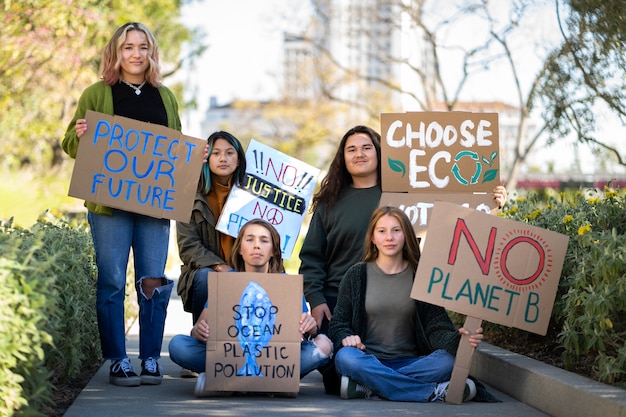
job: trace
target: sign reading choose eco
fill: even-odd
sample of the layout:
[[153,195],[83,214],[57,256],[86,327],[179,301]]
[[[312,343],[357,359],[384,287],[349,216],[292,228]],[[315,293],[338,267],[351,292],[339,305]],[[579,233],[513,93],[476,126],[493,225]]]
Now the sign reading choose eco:
[[498,117],[496,113],[449,112],[409,112],[405,113],[381,113],[382,167],[382,189],[386,192],[413,192],[436,191],[459,192],[489,192],[500,183]]

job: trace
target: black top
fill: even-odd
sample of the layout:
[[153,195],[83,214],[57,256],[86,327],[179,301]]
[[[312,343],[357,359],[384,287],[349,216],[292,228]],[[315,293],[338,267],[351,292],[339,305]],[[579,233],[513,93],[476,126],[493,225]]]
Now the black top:
[[[159,90],[146,82],[141,88],[141,94],[137,95],[134,89],[120,81],[112,86],[112,90],[114,113],[116,115],[134,119],[139,121],[168,126],[167,114]],[[140,84],[134,84],[137,88]]]

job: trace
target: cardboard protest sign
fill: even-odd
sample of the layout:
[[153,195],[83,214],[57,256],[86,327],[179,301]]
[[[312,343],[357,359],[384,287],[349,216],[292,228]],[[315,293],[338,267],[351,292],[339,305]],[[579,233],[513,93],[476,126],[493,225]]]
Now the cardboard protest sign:
[[234,184],[215,228],[225,234],[236,237],[241,227],[251,219],[259,218],[267,221],[275,227],[281,236],[281,250],[284,259],[289,259],[293,251],[303,219],[308,209],[309,202],[314,190],[319,173],[318,169],[252,139],[246,151],[246,179],[241,187]]
[[390,206],[397,207],[404,211],[410,220],[416,235],[421,238],[426,237],[427,228],[435,201],[445,201],[457,204],[464,207],[471,208],[486,213],[490,213],[494,210],[498,210],[497,204],[493,198],[493,193],[450,193],[442,192],[432,193],[428,192],[422,193],[397,193],[383,192],[380,201],[379,206]]
[[301,275],[225,272],[208,274],[208,300],[210,337],[207,342],[205,391],[231,391],[295,393],[299,392],[301,335],[298,329],[302,312],[303,280]]
[[569,238],[565,235],[519,222],[490,215],[449,203],[435,202],[428,228],[428,237],[421,256],[411,294],[412,298],[442,306],[449,310],[501,324],[545,335],[551,314]]
[[500,183],[498,113],[446,112],[408,112],[406,113],[381,113],[381,134],[382,190],[386,192],[416,192],[435,191],[458,192],[489,192]]
[[88,129],[80,139],[68,195],[106,206],[159,218],[165,218],[185,222],[189,221],[199,178],[206,141],[184,135],[180,132],[160,125],[146,123],[119,116],[112,116],[87,110],[86,116]]

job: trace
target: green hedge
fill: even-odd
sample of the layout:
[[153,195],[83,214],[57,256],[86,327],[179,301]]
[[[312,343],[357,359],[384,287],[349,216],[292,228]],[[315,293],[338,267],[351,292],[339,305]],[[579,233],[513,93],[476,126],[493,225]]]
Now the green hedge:
[[97,276],[92,242],[86,222],[68,220],[62,214],[53,211],[44,213],[30,231],[13,226],[12,221],[0,222],[0,358],[0,416],[27,415],[45,415],[45,411],[51,400],[51,395],[56,386],[67,382],[76,377],[83,367],[99,363],[101,355],[95,310],[95,285]]
[[550,332],[556,339],[567,369],[573,369],[578,361],[593,359],[596,380],[619,386],[626,386],[626,209],[626,195],[623,190],[615,190],[605,187],[604,191],[586,190],[558,194],[536,193],[508,202],[500,216],[509,218],[568,235],[570,239],[552,315]]

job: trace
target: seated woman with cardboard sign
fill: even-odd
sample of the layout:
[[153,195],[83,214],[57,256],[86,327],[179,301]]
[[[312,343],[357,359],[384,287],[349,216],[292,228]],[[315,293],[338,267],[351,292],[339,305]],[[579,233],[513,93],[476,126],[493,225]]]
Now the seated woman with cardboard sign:
[[[253,219],[246,223],[241,229],[233,245],[230,262],[233,268],[238,272],[283,273],[284,269],[280,247],[280,235],[273,226],[261,219]],[[204,309],[191,330],[190,336],[182,335],[175,335],[169,343],[169,353],[172,361],[185,368],[199,373],[195,391],[196,395],[201,396],[204,387],[206,363],[206,343],[210,334],[208,319],[209,311],[206,304]],[[303,311],[299,319],[299,330],[302,335],[300,362],[300,377],[304,376],[316,368],[329,362],[332,355],[333,348],[332,343],[326,335],[319,333],[319,329],[315,320],[310,314],[303,297]]]
[[[410,295],[420,254],[419,246],[408,217],[400,208],[386,206],[377,208],[372,215],[366,235],[364,261],[353,266],[347,271],[339,287],[337,303],[329,325],[329,334],[335,345],[335,366],[341,378],[340,394],[343,399],[378,397],[393,401],[411,401],[416,402],[445,401],[456,353],[462,334],[470,334],[469,329],[456,329],[444,308],[412,299]],[[481,392],[481,401],[492,401],[479,382],[467,378],[463,400],[468,401],[476,396],[478,387]],[[474,349],[483,341],[482,328],[477,328],[467,339]]]

